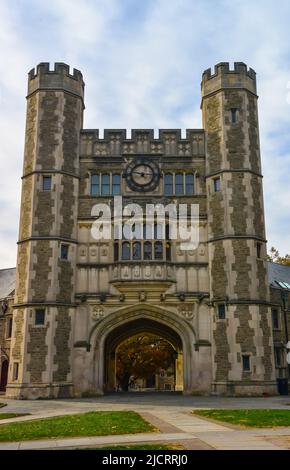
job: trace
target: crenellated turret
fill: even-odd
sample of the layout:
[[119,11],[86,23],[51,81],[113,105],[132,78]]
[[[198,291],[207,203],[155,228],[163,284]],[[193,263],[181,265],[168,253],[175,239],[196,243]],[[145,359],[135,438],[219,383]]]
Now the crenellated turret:
[[218,392],[226,392],[230,390],[246,390],[248,394],[255,386],[258,392],[259,386],[253,382],[271,381],[274,376],[270,327],[270,313],[267,304],[269,293],[267,278],[265,232],[259,136],[255,72],[242,63],[235,63],[234,69],[230,70],[228,62],[215,65],[215,73],[211,74],[210,69],[204,72],[202,82],[202,107],[206,146],[206,163],[210,288],[210,292],[213,309],[214,366],[215,378],[213,389]]
[[54,70],[50,70],[49,63],[40,63],[36,69],[31,69],[28,75],[28,95],[40,89],[61,89],[78,95],[83,98],[84,96],[84,83],[82,74],[78,69],[73,69],[73,74],[70,74],[70,68],[67,64],[61,63],[54,63]]
[[9,396],[20,397],[69,395],[71,391],[71,335],[74,307],[77,231],[77,206],[79,186],[79,154],[80,132],[83,120],[83,106],[84,85],[81,72],[75,70],[70,76],[68,65],[56,63],[53,71],[49,71],[49,64],[43,63],[29,73],[28,82],[27,115],[20,225],[18,247],[17,273],[14,316],[16,328],[13,342],[9,381],[7,392]]
[[246,64],[242,62],[234,62],[234,69],[230,69],[230,64],[227,62],[222,62],[214,66],[214,73],[212,73],[211,68],[204,71],[202,77],[202,95],[204,97],[213,92],[225,87],[228,88],[244,88],[253,93],[256,93],[256,72],[251,68],[248,69]]

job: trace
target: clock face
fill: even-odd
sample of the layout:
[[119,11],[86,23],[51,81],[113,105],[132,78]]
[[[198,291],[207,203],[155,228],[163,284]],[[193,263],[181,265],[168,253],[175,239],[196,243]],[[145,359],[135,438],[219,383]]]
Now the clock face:
[[158,184],[160,177],[160,171],[159,167],[155,162],[143,159],[133,160],[133,161],[129,163],[125,171],[125,177],[128,185],[132,190],[142,192],[151,191],[155,189]]
[[154,176],[153,170],[149,165],[145,164],[141,164],[136,166],[132,169],[131,175],[132,173],[132,180],[133,180],[135,184],[142,186],[146,186],[151,183],[152,180]]

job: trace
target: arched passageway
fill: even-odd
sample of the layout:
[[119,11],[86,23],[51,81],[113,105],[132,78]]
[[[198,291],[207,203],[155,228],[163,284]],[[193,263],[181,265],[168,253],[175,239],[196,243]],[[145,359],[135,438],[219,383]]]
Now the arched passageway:
[[115,354],[121,342],[137,334],[146,332],[162,338],[170,343],[178,354],[175,370],[176,377],[175,390],[188,394],[196,391],[199,393],[210,388],[211,361],[210,350],[207,346],[199,349],[197,344],[198,340],[192,323],[173,312],[164,308],[153,305],[136,304],[131,306],[112,311],[103,317],[97,320],[88,333],[85,349],[82,344],[74,349],[73,379],[75,393],[81,396],[102,394],[116,389]]
[[[163,370],[162,374],[156,373],[146,379],[132,382],[131,385],[134,390],[143,390],[147,388],[151,390],[162,391],[160,390],[183,391],[183,350],[182,341],[179,335],[169,327],[158,322],[147,318],[140,318],[118,326],[107,335],[104,347],[104,391],[110,391],[119,390],[121,380],[118,376],[117,369],[120,368],[120,357],[118,352],[124,343],[132,345],[129,339],[136,338],[137,342],[134,346],[138,347],[138,341],[144,341],[144,336],[147,340],[145,344],[150,343],[150,338],[152,338],[152,357],[149,361],[156,362],[156,372],[158,369],[158,359],[153,357],[156,353],[156,348],[153,347],[159,339],[159,345],[167,343],[171,352],[171,356],[172,360],[168,371]],[[128,362],[127,366],[130,370],[129,364],[123,349],[122,354],[122,360]],[[135,355],[131,348],[128,354]],[[126,389],[121,382],[122,390]],[[147,351],[147,361],[148,359],[148,349]]]

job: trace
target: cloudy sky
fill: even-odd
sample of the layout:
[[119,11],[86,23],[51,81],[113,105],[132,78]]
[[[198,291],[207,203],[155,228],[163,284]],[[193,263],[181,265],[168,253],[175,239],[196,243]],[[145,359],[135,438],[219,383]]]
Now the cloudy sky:
[[0,0],[0,130],[1,134],[0,157],[1,190],[0,197],[0,268],[15,266],[18,227],[25,119],[25,100],[27,72],[39,62],[63,61],[82,71],[86,82],[86,99],[85,128],[201,128],[200,99],[200,78],[203,70],[221,61],[243,61],[256,70],[258,81],[260,123],[268,245],[274,245],[284,254],[290,251],[290,36],[289,30],[290,0],[275,0],[35,0]]

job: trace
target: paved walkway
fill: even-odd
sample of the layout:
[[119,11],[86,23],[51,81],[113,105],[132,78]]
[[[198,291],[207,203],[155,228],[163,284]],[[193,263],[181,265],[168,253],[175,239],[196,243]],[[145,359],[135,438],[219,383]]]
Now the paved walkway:
[[139,413],[161,431],[157,433],[149,433],[107,436],[16,442],[18,443],[0,443],[0,450],[17,449],[52,449],[86,447],[97,447],[118,444],[123,444],[168,442],[181,443],[188,449],[263,450],[282,450],[287,448],[287,442],[290,437],[290,428],[262,429],[250,429],[242,430],[236,427],[223,425],[191,415],[192,410],[198,408],[261,408],[290,409],[290,398],[286,397],[258,398],[228,398],[206,397],[185,397],[181,395],[169,394],[160,394],[156,395],[148,394],[115,394],[98,398],[86,399],[34,401],[22,401],[6,400],[0,396],[0,401],[8,404],[2,411],[23,413],[28,411],[32,416],[0,421],[0,434],[1,432],[1,425],[9,422],[22,421],[82,412],[93,411],[133,410]]

